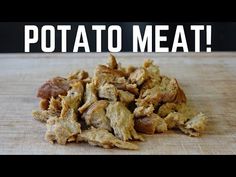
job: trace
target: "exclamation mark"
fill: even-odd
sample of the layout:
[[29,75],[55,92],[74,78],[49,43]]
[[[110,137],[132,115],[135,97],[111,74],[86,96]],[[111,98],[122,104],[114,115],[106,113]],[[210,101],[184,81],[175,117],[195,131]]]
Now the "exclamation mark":
[[211,25],[207,25],[206,28],[206,44],[208,47],[206,49],[207,52],[211,52],[211,46],[210,48],[211,44],[211,32],[212,32],[211,28],[212,30]]

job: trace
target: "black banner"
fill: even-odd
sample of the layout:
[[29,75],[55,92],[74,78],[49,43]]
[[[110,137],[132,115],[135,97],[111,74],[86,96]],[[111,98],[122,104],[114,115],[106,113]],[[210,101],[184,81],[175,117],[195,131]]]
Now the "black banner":
[[[179,51],[190,52],[188,51],[198,52],[207,51],[208,46],[213,51],[236,51],[236,45],[234,45],[236,41],[236,22],[187,22],[180,23],[160,22],[162,23],[154,22],[80,22],[1,22],[0,25],[0,52],[3,53],[26,52],[108,52],[172,52]],[[176,47],[174,43],[177,42],[181,43],[182,39],[186,40],[186,48],[180,45]],[[210,41],[207,41],[207,26],[211,26]],[[178,29],[182,28],[184,34],[181,36]],[[79,41],[88,43],[81,46],[78,43]],[[116,26],[119,28],[120,36],[118,35]],[[34,26],[35,31],[26,27],[31,27]],[[139,36],[141,40],[137,41]],[[197,33],[196,26],[198,29],[198,35]],[[87,38],[85,40],[83,35]],[[26,39],[32,39],[29,41]],[[198,45],[196,42],[198,39]]]

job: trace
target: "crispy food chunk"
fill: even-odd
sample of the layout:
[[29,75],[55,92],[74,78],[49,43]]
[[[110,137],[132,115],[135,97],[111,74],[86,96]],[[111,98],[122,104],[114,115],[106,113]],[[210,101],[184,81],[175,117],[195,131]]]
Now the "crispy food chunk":
[[184,92],[180,87],[177,81],[176,80],[178,87],[178,89],[174,102],[178,104],[185,103],[187,102],[187,100],[186,96]]
[[160,87],[163,95],[162,101],[165,102],[173,102],[178,104],[185,103],[186,103],[186,98],[185,94],[181,88],[180,87],[176,79],[174,78],[169,78],[166,76],[162,76],[162,79]]
[[196,131],[199,131],[200,132],[205,130],[206,125],[207,121],[207,117],[202,113],[200,113],[198,114],[191,119],[185,123],[185,127],[188,129],[192,129]]
[[162,101],[163,96],[161,92],[160,87],[157,85],[153,87],[153,88],[145,90],[143,94],[142,95],[141,94],[139,99],[137,99],[137,103],[141,106],[149,104],[152,104],[156,106],[158,103]]
[[77,142],[83,141],[87,142],[92,145],[96,146],[100,146],[104,148],[110,148],[117,147],[123,149],[127,149],[134,150],[138,149],[138,146],[132,143],[128,142],[122,141],[114,136],[113,134],[104,129],[98,128],[97,129],[92,127],[91,129],[83,131],[82,133],[78,135]]
[[56,116],[58,116],[52,113],[47,110],[33,110],[32,113],[32,115],[34,118],[35,119],[42,122],[46,122],[50,117]]
[[110,67],[112,69],[117,69],[118,67],[118,65],[116,59],[114,55],[110,54],[108,60],[108,67]]
[[81,114],[91,105],[95,102],[97,101],[97,95],[96,97],[97,93],[95,92],[97,92],[95,87],[93,83],[87,83],[86,85],[86,89],[84,97],[84,101],[85,103],[78,109]]
[[162,76],[162,78],[160,87],[162,98],[162,102],[166,103],[167,102],[172,102],[174,101],[178,91],[178,87],[179,89],[176,79],[172,78],[168,78],[167,76]]
[[164,119],[160,118],[158,115],[153,113],[149,116],[137,119],[135,119],[135,130],[139,132],[141,132],[147,134],[154,134],[156,132],[160,133],[163,132],[167,131],[167,125]]
[[172,78],[169,78],[165,76],[162,76],[161,82],[159,83],[154,80],[150,80],[146,83],[145,83],[144,87],[141,88],[140,95],[138,100],[139,104],[143,105],[148,104],[152,104],[155,106],[156,106],[160,103],[172,102],[179,103],[186,102],[186,98],[184,92],[180,89],[176,79]]
[[52,96],[49,102],[49,105],[47,110],[33,110],[32,112],[32,116],[37,120],[42,121],[40,122],[45,122],[51,117],[58,117],[60,116],[61,106],[60,98],[58,96],[56,99],[53,97]]
[[146,106],[140,106],[136,107],[134,111],[134,115],[135,117],[139,117],[150,116],[154,111],[154,106],[151,104],[150,104]]
[[41,110],[47,110],[49,106],[49,103],[48,99],[40,99],[39,106]]
[[70,113],[73,109],[73,111],[76,115],[77,113],[78,108],[81,103],[84,91],[84,89],[83,85],[81,81],[75,82],[77,83],[72,84],[72,89],[68,91],[67,96],[63,96],[61,97],[62,101],[62,106],[61,117],[66,117],[68,113]]
[[160,80],[160,70],[158,65],[153,64],[153,60],[148,59],[144,61],[143,67],[147,70],[148,76],[152,79],[156,80]]
[[126,67],[122,67],[118,68],[120,70],[125,73],[125,77],[128,78],[132,72],[134,72],[137,68],[131,65],[130,65]]
[[134,122],[133,118],[134,118],[133,114],[127,109],[123,103],[119,102],[112,102],[114,103],[110,103],[106,109],[106,115],[109,119],[110,120],[110,124],[114,131],[114,134],[120,139],[124,141],[135,139],[133,140],[143,140],[143,138],[139,135],[136,132],[134,128]]
[[193,109],[195,108],[189,106],[188,104],[184,103],[180,104],[176,104],[176,111],[180,113],[184,114],[184,115],[188,120],[195,116],[196,114],[197,116],[197,112]]
[[67,78],[69,81],[74,81],[72,80],[79,81],[84,80],[85,79],[89,77],[89,76],[88,72],[87,72],[83,70],[78,70],[74,72],[69,74]]
[[112,69],[111,68],[104,65],[98,65],[98,68],[97,66],[93,79],[93,84],[94,82],[95,86],[100,87],[100,86],[105,84],[106,83],[115,83],[120,80],[118,79],[124,77],[125,75],[122,71],[118,70]]
[[167,130],[167,124],[163,118],[160,118],[158,115],[157,121],[156,132],[160,133],[168,131]]
[[91,83],[92,82],[92,78],[90,77],[88,77],[82,80],[82,81],[86,86],[87,83]]
[[115,85],[114,86],[118,89],[123,89],[121,90],[125,89],[126,83],[127,85],[127,79],[126,81],[125,77],[115,77],[117,78],[113,78],[115,79],[108,83]]
[[168,114],[164,119],[166,121],[168,128],[169,129],[176,128],[180,125],[183,125],[188,119],[184,114],[177,112],[172,112]]
[[61,102],[61,98],[59,97],[56,98],[56,99],[53,97],[52,96],[49,102],[49,104],[48,111],[49,111],[59,116],[62,108]]
[[40,87],[37,94],[37,97],[39,97],[43,99],[50,99],[52,97],[57,97],[59,95],[66,95],[68,90],[69,90],[70,86],[68,82],[65,78],[59,77],[52,78],[54,79],[49,80]]
[[139,93],[139,89],[137,88],[137,84],[127,84],[123,87],[124,88],[120,87],[121,90],[130,91],[128,92],[135,94],[133,95],[138,95]]
[[103,65],[99,65],[96,69],[94,76],[92,80],[92,81],[98,89],[101,86],[105,85],[106,83],[114,85],[116,88],[121,90],[128,91],[136,95],[138,94],[138,91],[137,84],[131,84],[127,81],[125,77],[126,75],[123,71],[115,69],[110,69],[112,68]]
[[64,119],[55,117],[51,117],[51,118],[47,120],[47,125],[46,123],[47,131],[45,135],[45,139],[51,143],[54,143],[55,141],[59,144],[65,144],[68,142],[70,142],[75,141],[78,134],[81,133],[80,124],[71,118]]
[[107,83],[108,84],[113,84],[116,88],[121,90],[128,91],[136,95],[138,94],[138,91],[137,84],[132,84],[127,81],[125,77],[126,77],[126,72],[125,74],[122,70],[112,69],[108,67],[103,65],[99,65],[96,69],[96,71],[92,81],[95,85],[95,86],[99,88],[101,86]]
[[141,85],[140,89],[139,96],[141,99],[143,97],[143,93],[148,89],[150,89],[156,86],[159,86],[160,85],[160,81],[162,80],[151,79],[153,78],[149,79],[148,79]]
[[117,89],[114,85],[106,83],[106,84],[103,85],[99,87],[98,91],[98,95],[100,98],[107,99],[111,101],[116,101],[117,99],[118,94]]
[[184,133],[189,135],[190,136],[200,136],[200,133],[204,131],[206,126],[207,121],[207,117],[202,113],[201,113],[197,114],[197,115],[193,117],[189,120],[183,125],[182,125],[178,128]]
[[176,107],[177,109],[177,105],[174,103],[166,103],[162,105],[161,105],[159,109],[158,110],[158,115],[162,117],[166,117],[169,113],[174,112],[178,111],[177,110]]
[[200,136],[200,133],[192,129],[188,129],[184,127],[186,126],[183,125],[179,125],[178,127],[180,131],[184,132],[183,133],[192,137],[196,137]]
[[135,95],[127,91],[119,90],[118,89],[118,93],[119,99],[122,103],[127,104],[133,101],[134,101],[135,97]]
[[129,79],[131,83],[134,83],[138,85],[138,86],[144,83],[144,80],[145,82],[148,78],[148,74],[145,68],[139,68],[137,69],[133,72],[130,74]]
[[102,128],[107,130],[110,131],[112,130],[110,125],[110,121],[106,116],[106,112],[105,110],[109,103],[107,103],[109,102],[104,100],[100,100],[92,104],[82,116],[82,117],[85,121],[87,125],[96,127],[97,128]]

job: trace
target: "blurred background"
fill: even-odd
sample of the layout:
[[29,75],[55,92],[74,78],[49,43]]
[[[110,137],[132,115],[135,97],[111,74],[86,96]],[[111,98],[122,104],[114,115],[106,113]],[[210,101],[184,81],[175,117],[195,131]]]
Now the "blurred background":
[[[24,25],[36,25],[40,29],[42,25],[46,25],[47,24],[56,26],[57,25],[71,25],[71,30],[67,34],[67,51],[72,52],[78,25],[85,25],[89,42],[91,52],[96,52],[96,47],[95,32],[91,30],[91,25],[101,24],[102,25],[120,25],[122,28],[122,52],[132,52],[132,25],[139,25],[142,32],[146,25],[169,25],[169,31],[163,31],[161,35],[168,35],[168,41],[162,43],[162,47],[168,47],[171,49],[173,42],[176,26],[177,25],[184,25],[186,37],[189,49],[189,51],[194,51],[194,32],[190,30],[190,25],[212,25],[212,43],[211,45],[212,51],[236,51],[236,22],[198,22],[188,23],[176,22],[172,23],[170,22],[166,23],[144,22],[146,23],[140,22],[131,23],[127,22],[124,23],[120,22],[116,23],[92,22],[87,23],[63,22],[50,23],[36,22],[26,22],[28,23],[20,22],[0,22],[0,53],[17,53],[24,52]],[[56,30],[56,47],[55,52],[61,52],[61,32]],[[201,45],[200,50],[202,51],[206,51],[206,38],[205,31],[201,32],[201,37],[200,41]],[[107,52],[107,31],[102,32],[102,51]],[[32,44],[30,50],[32,52],[42,52],[40,44],[40,32],[39,35],[39,42],[36,44]],[[153,27],[153,49],[154,47],[154,31]]]

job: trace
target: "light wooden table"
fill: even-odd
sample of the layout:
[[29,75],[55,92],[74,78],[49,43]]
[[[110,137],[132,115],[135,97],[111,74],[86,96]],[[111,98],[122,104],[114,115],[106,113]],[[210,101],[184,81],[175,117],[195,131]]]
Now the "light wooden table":
[[163,73],[177,78],[185,91],[188,98],[192,105],[209,116],[209,122],[208,129],[202,137],[196,138],[189,137],[180,133],[170,132],[147,137],[145,142],[138,143],[140,149],[136,151],[130,151],[115,149],[104,149],[84,144],[69,144],[65,146],[57,145],[51,145],[44,140],[45,126],[31,117],[31,110],[38,108],[38,100],[35,95],[38,87],[46,80],[54,76],[59,75],[64,76],[68,73],[79,68],[87,70],[92,73],[93,69],[97,64],[106,63],[108,53],[72,54],[0,54],[0,154],[236,154],[236,53],[166,53],[161,54],[151,53],[120,53],[115,55],[121,63],[125,65],[131,64],[140,65],[145,58],[153,58],[160,66],[162,74]]

